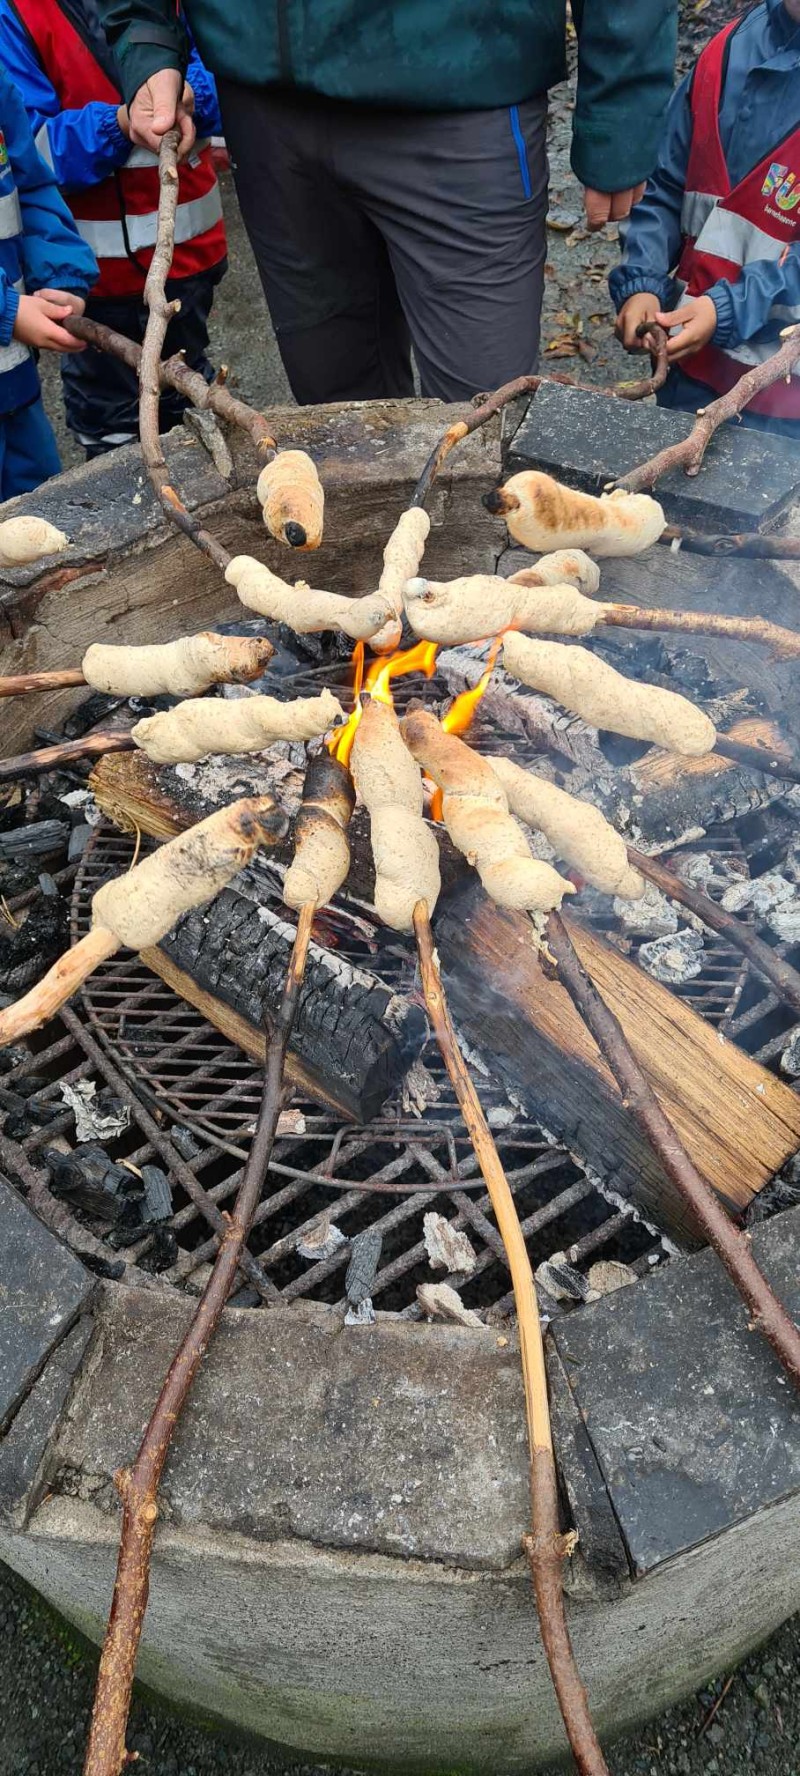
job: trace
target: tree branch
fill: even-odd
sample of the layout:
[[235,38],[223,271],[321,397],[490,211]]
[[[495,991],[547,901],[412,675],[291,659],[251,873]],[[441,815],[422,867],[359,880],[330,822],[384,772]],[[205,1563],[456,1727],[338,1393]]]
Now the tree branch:
[[13,780],[19,776],[38,773],[59,768],[79,759],[101,756],[113,752],[133,750],[134,744],[129,732],[101,731],[92,733],[75,740],[55,744],[14,757],[0,761],[0,782]]
[[752,1325],[768,1339],[780,1361],[796,1385],[800,1386],[800,1334],[754,1259],[749,1238],[734,1226],[716,1196],[694,1165],[676,1131],[664,1113],[617,1020],[579,960],[561,916],[554,912],[549,915],[546,940],[558,967],[558,976],[578,1009],[617,1082],[626,1105],[645,1134],[664,1169],[688,1205],[709,1244],[713,1247],[740,1295],[752,1312]]
[[603,604],[603,625],[650,631],[674,631],[684,634],[710,634],[772,647],[776,658],[800,657],[800,634],[775,624],[761,617],[730,617],[718,614],[680,610],[665,610],[622,604]]
[[157,1491],[176,1425],[199,1366],[221,1318],[251,1226],[271,1154],[281,1105],[284,1061],[296,1011],[306,963],[314,910],[311,904],[301,909],[284,991],[268,1042],[263,1094],[251,1150],[226,1233],[221,1242],[212,1273],[168,1373],[132,1468],[114,1476],[123,1502],[123,1522],[113,1602],[101,1657],[83,1776],[119,1776],[129,1758],[125,1738],[137,1654],[148,1597],[152,1549],[158,1513]]
[[659,540],[663,544],[676,544],[688,552],[708,556],[773,559],[800,559],[800,536],[764,535],[757,533],[709,534],[688,528],[667,525]]
[[438,1041],[490,1198],[509,1264],[517,1310],[531,1460],[530,1474],[533,1530],[522,1542],[530,1565],[544,1647],[570,1745],[581,1776],[608,1776],[606,1764],[591,1721],[585,1690],[576,1667],[565,1616],[561,1568],[567,1549],[559,1524],[556,1472],[552,1441],[542,1334],[532,1269],[514,1201],[494,1139],[462,1056],[443,993],[427,905],[421,900],[414,909],[414,924],[425,1000]]

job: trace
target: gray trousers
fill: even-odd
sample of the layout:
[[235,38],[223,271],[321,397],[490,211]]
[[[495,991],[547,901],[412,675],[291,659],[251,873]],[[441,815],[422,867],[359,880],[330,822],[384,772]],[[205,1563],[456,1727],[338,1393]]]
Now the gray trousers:
[[405,396],[412,393],[412,343],[424,396],[463,400],[536,367],[546,245],[547,172],[545,98],[535,98],[518,107],[467,112],[413,113],[357,107],[223,81],[219,83],[223,122],[239,199],[289,383],[299,403]]

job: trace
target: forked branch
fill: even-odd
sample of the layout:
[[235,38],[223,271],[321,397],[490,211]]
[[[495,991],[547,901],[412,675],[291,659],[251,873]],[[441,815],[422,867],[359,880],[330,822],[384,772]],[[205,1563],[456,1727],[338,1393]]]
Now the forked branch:
[[413,913],[425,1001],[445,1064],[483,1175],[509,1263],[517,1311],[531,1463],[532,1532],[524,1538],[524,1549],[530,1565],[543,1644],[571,1749],[581,1776],[608,1776],[607,1766],[592,1724],[586,1694],[575,1663],[565,1615],[561,1568],[567,1549],[559,1524],[557,1485],[548,1400],[542,1332],[531,1265],[513,1197],[497,1148],[461,1052],[444,996],[426,902],[419,901]]

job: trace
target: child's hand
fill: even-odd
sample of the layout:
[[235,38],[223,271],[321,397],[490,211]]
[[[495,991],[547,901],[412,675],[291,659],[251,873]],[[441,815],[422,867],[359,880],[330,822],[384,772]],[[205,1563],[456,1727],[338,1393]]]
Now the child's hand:
[[659,299],[655,294],[648,292],[640,292],[629,297],[619,312],[615,326],[615,334],[628,352],[643,351],[647,349],[647,340],[638,336],[637,330],[645,321],[655,321],[659,316]]
[[686,302],[676,311],[659,311],[655,318],[660,325],[669,332],[672,328],[680,327],[680,332],[668,338],[667,351],[669,361],[673,363],[698,351],[711,340],[716,330],[718,318],[716,308],[712,299],[705,295]]
[[76,340],[59,323],[72,314],[83,313],[83,299],[62,291],[43,291],[33,295],[21,295],[12,335],[21,342],[35,349],[74,353],[85,349],[83,342]]

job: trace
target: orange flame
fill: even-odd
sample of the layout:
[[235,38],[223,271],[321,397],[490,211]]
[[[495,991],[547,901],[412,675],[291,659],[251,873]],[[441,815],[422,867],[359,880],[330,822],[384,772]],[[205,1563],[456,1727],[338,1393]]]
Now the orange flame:
[[363,681],[364,690],[378,701],[392,707],[393,701],[390,685],[394,677],[420,671],[430,678],[434,673],[438,644],[420,640],[413,648],[395,653],[388,658],[377,658],[372,661],[364,678],[364,643],[359,641],[354,649],[354,709],[346,724],[335,732],[328,743],[332,755],[341,763],[348,766],[356,731],[362,714],[360,695]]
[[502,644],[502,638],[498,637],[492,644],[485,669],[479,680],[474,687],[465,691],[458,696],[442,719],[442,726],[445,732],[458,735],[466,732],[474,718],[478,705],[486,691]]

